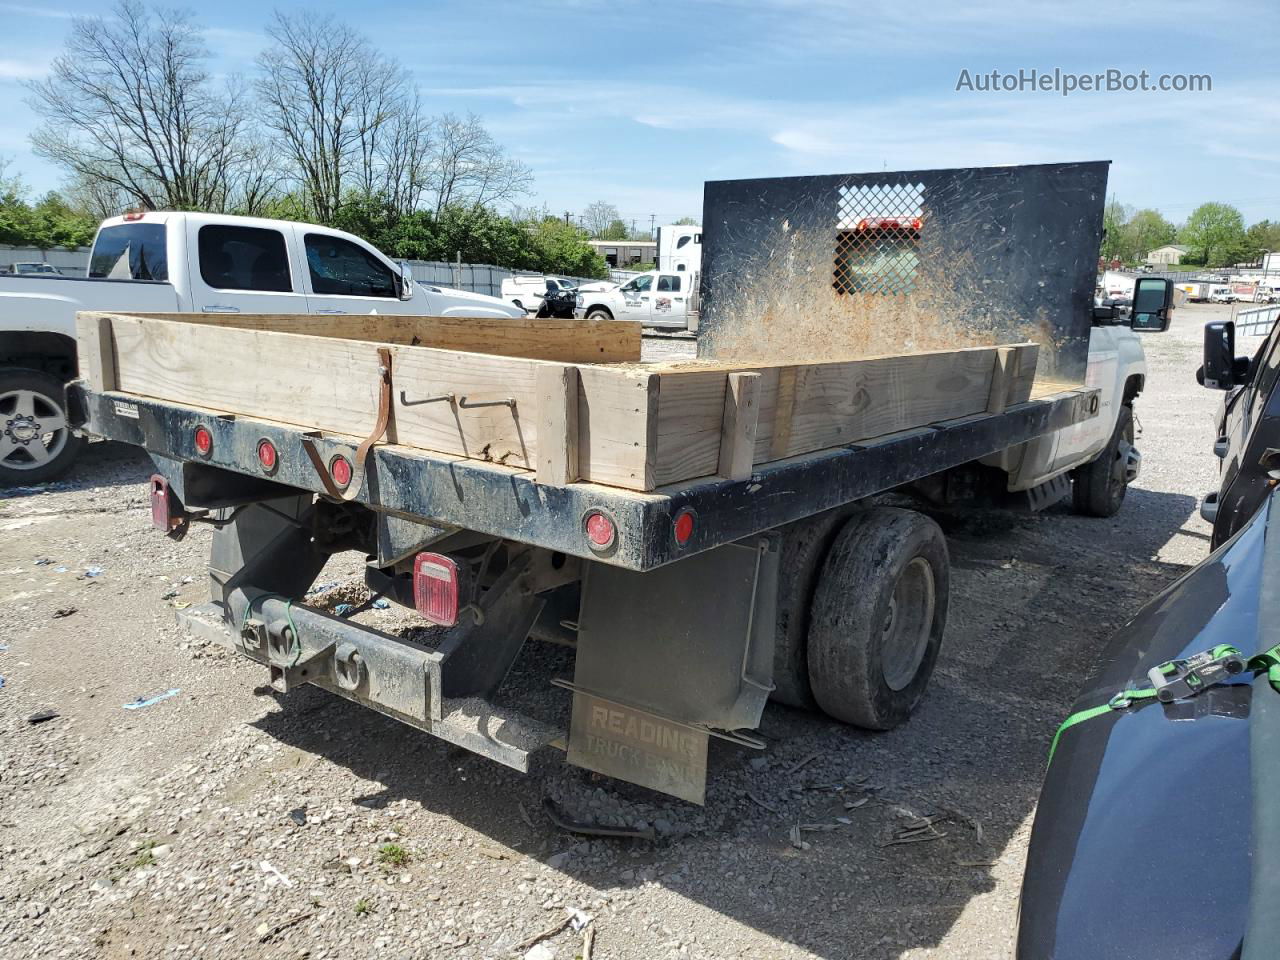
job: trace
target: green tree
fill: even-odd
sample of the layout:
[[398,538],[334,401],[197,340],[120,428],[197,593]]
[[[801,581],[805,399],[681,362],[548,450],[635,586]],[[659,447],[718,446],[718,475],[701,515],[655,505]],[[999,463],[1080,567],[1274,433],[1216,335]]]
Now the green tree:
[[690,216],[684,216],[674,221],[674,225],[685,225],[700,226],[700,219]]
[[1126,243],[1131,248],[1136,259],[1145,258],[1151,251],[1174,242],[1177,235],[1177,228],[1155,209],[1141,209],[1134,213],[1124,227],[1124,231],[1127,236]]
[[624,241],[628,239],[628,232],[627,227],[624,221],[620,219],[614,219],[608,225],[604,231],[600,234],[599,239],[614,241]]
[[1194,209],[1180,233],[1181,241],[1193,250],[1199,259],[1209,266],[1222,266],[1246,255],[1246,239],[1242,216],[1238,210],[1231,205],[1215,202],[1207,202]]
[[1246,233],[1246,243],[1250,260],[1257,260],[1265,253],[1273,253],[1280,252],[1280,222],[1273,222],[1269,220],[1264,220],[1250,226]]
[[547,272],[581,277],[604,278],[608,276],[608,266],[604,259],[590,246],[586,232],[555,217],[548,217],[528,226],[535,262],[530,264],[530,268]]
[[1104,231],[1100,253],[1107,260],[1117,259],[1125,261],[1134,259],[1134,251],[1132,247],[1132,240],[1126,229],[1131,213],[1131,208],[1120,202],[1114,195],[1107,201],[1104,211],[1103,225]]

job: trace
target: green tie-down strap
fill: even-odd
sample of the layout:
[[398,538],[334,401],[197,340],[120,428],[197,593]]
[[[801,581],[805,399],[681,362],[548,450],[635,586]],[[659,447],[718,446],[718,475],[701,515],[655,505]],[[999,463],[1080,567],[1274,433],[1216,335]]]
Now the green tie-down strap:
[[1154,700],[1156,696],[1154,688],[1126,689],[1121,691],[1106,703],[1073,713],[1059,727],[1052,741],[1048,759],[1051,763],[1060,738],[1066,730],[1080,723],[1116,710],[1125,709],[1135,701]]
[[[1048,758],[1051,763],[1061,736],[1068,729],[1078,724],[1113,711],[1126,709],[1134,703],[1154,700],[1158,697],[1155,688],[1132,688],[1120,691],[1106,703],[1085,709],[1072,714],[1063,721],[1053,738]],[[1271,687],[1280,693],[1280,643],[1248,659],[1247,667],[1256,677],[1265,671]],[[1231,656],[1241,656],[1240,651],[1231,644],[1219,644],[1209,652],[1216,659]],[[1172,662],[1159,666],[1165,674],[1176,673]]]

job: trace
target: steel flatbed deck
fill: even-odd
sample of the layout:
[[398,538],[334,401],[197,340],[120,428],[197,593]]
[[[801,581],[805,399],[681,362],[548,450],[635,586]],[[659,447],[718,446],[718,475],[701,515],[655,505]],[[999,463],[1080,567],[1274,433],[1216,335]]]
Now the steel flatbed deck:
[[[1073,386],[1008,407],[1003,412],[978,414],[756,466],[749,478],[738,482],[710,476],[643,493],[589,483],[539,484],[530,471],[395,445],[375,445],[367,459],[367,478],[357,500],[371,508],[503,538],[636,571],[646,571],[981,458],[1097,415],[1099,390]],[[251,419],[120,392],[96,392],[79,380],[67,388],[74,423],[89,433],[141,446],[155,457],[181,462],[176,494],[190,508],[213,508],[265,498],[274,487],[283,495],[304,491],[321,494],[325,491],[302,446],[306,437],[327,458],[340,453],[352,458],[358,439],[310,433],[303,427]],[[592,550],[583,528],[584,517],[593,510],[606,512],[617,526],[616,548],[606,556]],[[255,454],[258,441],[269,438],[280,454],[277,470],[266,478]],[[674,537],[675,517],[690,510],[694,515],[693,537],[682,547]],[[212,451],[204,458],[194,449],[194,430],[203,424],[213,435]]]

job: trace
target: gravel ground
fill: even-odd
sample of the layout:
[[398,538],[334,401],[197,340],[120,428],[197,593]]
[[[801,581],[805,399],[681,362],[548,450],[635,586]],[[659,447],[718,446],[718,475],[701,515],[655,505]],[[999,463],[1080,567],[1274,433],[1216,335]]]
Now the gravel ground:
[[[764,755],[713,742],[707,806],[696,808],[554,763],[527,778],[311,688],[279,698],[258,666],[193,641],[174,625],[175,608],[207,599],[205,530],[177,544],[151,531],[144,485],[148,463],[133,448],[94,442],[70,480],[0,500],[0,676],[0,955],[7,957],[490,957],[571,958],[582,955],[585,937],[571,924],[534,946],[527,939],[566,920],[590,918],[597,958],[1003,957],[1011,951],[1022,862],[1049,739],[1110,633],[1153,594],[1206,555],[1208,528],[1196,515],[1197,498],[1215,484],[1212,414],[1221,397],[1195,386],[1201,324],[1227,308],[1188,306],[1178,311],[1172,333],[1147,338],[1150,379],[1138,405],[1145,467],[1119,515],[1111,521],[1078,518],[1061,506],[1035,516],[992,512],[943,517],[954,564],[949,630],[930,693],[912,721],[890,734],[870,734],[774,705],[763,717]],[[563,717],[569,695],[546,682],[570,669],[565,650],[530,643],[513,676],[513,690]],[[560,831],[541,809],[548,796],[568,812],[653,828],[659,840],[586,840]],[[321,576],[350,596],[360,558],[340,557]],[[386,630],[411,629],[412,615],[376,609],[363,616]],[[929,842],[889,843],[922,816],[935,818]],[[676,356],[689,345],[660,341],[650,352]],[[121,706],[172,690],[177,693],[139,710]],[[27,719],[42,709],[59,715],[38,725]]]

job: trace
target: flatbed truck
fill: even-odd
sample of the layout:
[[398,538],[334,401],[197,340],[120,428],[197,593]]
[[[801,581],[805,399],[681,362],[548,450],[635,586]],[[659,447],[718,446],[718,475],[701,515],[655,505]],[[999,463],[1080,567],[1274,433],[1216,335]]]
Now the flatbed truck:
[[[69,386],[68,407],[85,432],[146,448],[157,466],[151,481],[152,522],[171,536],[212,524],[211,603],[180,613],[185,626],[264,665],[280,691],[310,683],[521,771],[558,742],[570,764],[703,803],[710,741],[764,748],[752,732],[771,698],[875,730],[903,723],[923,696],[944,638],[949,581],[945,536],[928,514],[875,500],[889,491],[955,506],[1017,497],[1032,508],[1057,501],[1076,484],[1099,488],[1083,499],[1103,514],[1132,465],[1122,444],[1132,392],[1124,379],[1089,383],[1090,329],[1112,334],[1116,315],[1092,307],[1093,276],[1058,270],[1053,284],[1022,276],[1028,254],[1093,263],[1102,211],[1105,163],[708,184],[706,208],[708,344],[734,322],[735,306],[716,285],[729,235],[760,251],[805,224],[796,211],[814,210],[812,229],[836,230],[825,201],[870,183],[924,184],[922,236],[930,236],[930,196],[950,200],[956,245],[969,243],[955,196],[963,188],[985,207],[965,215],[1002,217],[1039,248],[974,266],[1042,309],[1055,328],[1042,344],[1018,341],[1025,304],[991,330],[991,345],[776,365],[707,354],[692,364],[586,363],[586,356],[639,349],[639,325],[548,326],[530,340],[525,320],[476,320],[470,333],[429,321],[258,317],[196,318],[82,314],[77,322],[82,379]],[[364,553],[369,590],[419,612],[435,635],[393,636],[307,605],[306,594],[330,556],[343,550]],[[568,733],[502,705],[501,686],[530,636],[574,648],[573,678],[555,678],[573,700]],[[1107,441],[1082,462],[1077,450],[1026,491],[1012,481],[1026,458],[1099,422]],[[1172,296],[1169,281],[1140,277],[1125,333],[1166,329]],[[744,192],[776,219],[737,222]],[[1046,193],[1034,219],[1021,219],[1029,187]],[[213,363],[239,370],[235,386],[206,369]]]

